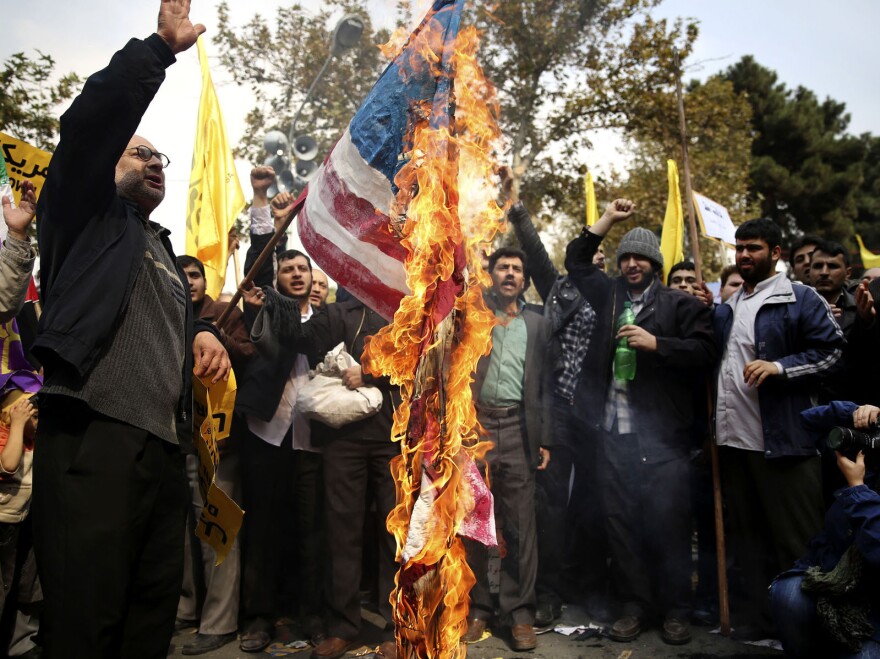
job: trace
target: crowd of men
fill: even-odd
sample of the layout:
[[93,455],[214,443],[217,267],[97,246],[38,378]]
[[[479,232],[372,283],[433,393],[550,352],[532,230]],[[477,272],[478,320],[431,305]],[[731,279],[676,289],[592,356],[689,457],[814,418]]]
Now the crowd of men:
[[[244,652],[262,652],[291,619],[313,641],[313,659],[341,658],[363,635],[362,605],[373,605],[385,622],[376,656],[397,657],[391,609],[396,547],[384,523],[395,502],[390,428],[400,392],[388,381],[353,365],[341,374],[346,388],[376,387],[384,400],[379,413],[335,428],[304,418],[296,401],[316,364],[339,343],[360,363],[367,340],[388,322],[341,288],[328,305],[328,280],[301,251],[278,248],[243,295],[244,305],[216,326],[225,305],[207,296],[204,265],[192,256],[174,257],[166,230],[149,218],[163,199],[166,157],[135,131],[176,54],[190,48],[205,27],[190,23],[188,0],[162,0],[156,34],[129,42],[85,87],[61,121],[61,135],[39,203],[27,188],[18,209],[3,203],[9,234],[0,251],[0,306],[6,323],[20,310],[34,254],[23,232],[37,214],[43,310],[39,332],[27,349],[42,370],[30,516],[1,501],[3,597],[19,615],[42,592],[38,643],[10,640],[3,612],[0,639],[11,656],[164,658],[175,629],[195,628],[181,649],[187,656],[208,653],[236,640]],[[485,301],[496,317],[491,350],[475,368],[473,391],[480,425],[493,446],[482,466],[491,485],[501,553],[497,597],[492,595],[487,547],[466,541],[468,561],[476,576],[463,642],[479,642],[487,628],[508,630],[511,649],[525,652],[538,646],[535,628],[554,624],[565,602],[582,605],[614,641],[629,642],[653,625],[672,646],[690,642],[692,622],[717,623],[718,605],[708,446],[718,444],[728,533],[734,634],[744,640],[781,636],[793,655],[814,624],[793,625],[791,576],[808,591],[817,565],[829,570],[856,544],[864,561],[855,578],[874,568],[873,522],[880,520],[880,500],[865,484],[865,459],[825,450],[816,421],[804,422],[802,412],[834,417],[836,424],[867,428],[878,420],[880,357],[877,268],[854,282],[848,249],[807,236],[789,250],[794,282],[783,266],[782,232],[770,219],[745,221],[736,231],[736,263],[722,271],[720,299],[714,300],[691,262],[665,265],[656,235],[636,225],[623,236],[613,258],[618,274],[608,275],[603,239],[615,225],[632,222],[636,205],[620,198],[567,246],[564,273],[555,267],[505,173],[502,188],[520,247],[503,247],[488,256]],[[192,532],[201,506],[198,457],[193,447],[191,377],[225,380],[233,369],[239,388],[230,438],[222,441],[217,483],[247,511],[240,536],[222,564]],[[250,245],[244,268],[251,268],[294,202],[288,194],[267,197],[276,174],[266,166],[251,172]],[[0,446],[0,487],[22,489],[30,477],[25,426],[36,410],[21,403]],[[843,540],[810,563],[803,560],[830,506]],[[35,558],[39,577],[27,594],[11,592]],[[543,305],[527,304],[524,291],[533,283]],[[692,562],[692,534],[697,533],[698,561]],[[858,643],[877,642],[873,626]]]

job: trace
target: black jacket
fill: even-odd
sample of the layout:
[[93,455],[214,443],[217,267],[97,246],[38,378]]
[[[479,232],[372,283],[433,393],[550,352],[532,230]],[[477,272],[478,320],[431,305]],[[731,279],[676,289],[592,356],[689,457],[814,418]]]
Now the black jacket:
[[[657,337],[658,350],[653,353],[637,351],[636,377],[629,385],[629,402],[636,426],[641,456],[646,463],[686,455],[693,445],[694,387],[699,378],[708,374],[715,361],[717,353],[713,337],[711,309],[694,297],[656,282],[653,301],[642,309],[635,323]],[[597,312],[598,321],[588,352],[584,386],[578,390],[583,393],[575,403],[595,428],[602,424],[612,372],[617,320],[628,297],[624,278],[610,278],[591,263],[602,238],[584,230],[581,235],[567,246],[566,268],[573,283]]]
[[[115,167],[165,76],[165,68],[176,60],[164,40],[154,34],[144,40],[133,39],[113,57],[106,68],[90,76],[76,100],[61,118],[61,134],[38,205],[37,235],[41,260],[41,294],[43,310],[33,352],[44,365],[48,379],[58,369],[70,370],[81,379],[90,371],[128,303],[131,290],[142,263],[146,244],[142,215],[134,203],[120,198],[115,191]],[[191,346],[194,331],[212,331],[219,339],[219,334],[208,322],[193,322],[191,304],[188,297],[181,403],[178,409],[179,422],[190,416],[189,394],[193,364]],[[165,230],[160,238],[173,259],[174,255]]]
[[[274,415],[286,381],[297,355],[306,354],[312,367],[322,360],[326,353],[340,343],[344,343],[347,350],[359,363],[363,363],[365,339],[375,334],[387,324],[386,320],[354,298],[344,302],[330,304],[315,313],[306,323],[302,323],[295,301],[283,298],[275,291],[267,291],[267,299],[254,326],[251,336],[258,349],[258,356],[251,361],[240,390],[236,405],[237,411],[255,415],[267,421]],[[313,443],[317,445],[338,438],[358,440],[390,441],[393,409],[400,401],[399,388],[391,385],[388,378],[376,378],[364,373],[363,378],[366,384],[377,386],[383,393],[382,409],[375,415],[336,430],[318,422],[311,423]]]
[[[347,350],[360,364],[364,362],[365,340],[387,325],[388,321],[353,297],[345,302],[330,304],[311,318],[303,327],[307,335],[313,343],[316,358],[319,362],[326,353],[343,341]],[[389,378],[376,378],[364,372],[363,377],[365,384],[376,386],[383,394],[382,408],[374,415],[366,419],[348,424],[339,429],[334,429],[318,422],[311,422],[312,439],[319,444],[336,439],[391,441],[391,429],[394,408],[401,402],[398,386],[391,386]]]

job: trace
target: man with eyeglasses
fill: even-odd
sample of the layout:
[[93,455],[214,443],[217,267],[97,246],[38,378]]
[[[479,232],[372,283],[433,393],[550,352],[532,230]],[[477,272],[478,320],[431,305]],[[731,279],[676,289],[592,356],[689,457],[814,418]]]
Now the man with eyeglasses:
[[161,0],[156,35],[129,41],[103,70],[91,76],[61,122],[61,136],[38,206],[38,239],[41,256],[43,312],[34,350],[45,367],[45,385],[40,400],[40,430],[34,465],[34,542],[45,600],[41,629],[46,658],[166,657],[181,586],[187,491],[177,426],[191,435],[191,373],[216,383],[228,377],[229,359],[216,330],[206,321],[193,321],[191,299],[174,257],[166,230],[149,219],[165,194],[164,168],[169,162],[147,139],[132,135],[178,53],[192,46],[205,27],[189,22],[189,0]]

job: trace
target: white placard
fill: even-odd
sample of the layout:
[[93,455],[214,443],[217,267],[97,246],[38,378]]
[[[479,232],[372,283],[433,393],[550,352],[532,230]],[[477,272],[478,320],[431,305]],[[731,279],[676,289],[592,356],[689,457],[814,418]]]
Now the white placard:
[[732,246],[735,245],[735,227],[726,208],[706,197],[694,192],[694,202],[701,225],[703,235],[720,240]]

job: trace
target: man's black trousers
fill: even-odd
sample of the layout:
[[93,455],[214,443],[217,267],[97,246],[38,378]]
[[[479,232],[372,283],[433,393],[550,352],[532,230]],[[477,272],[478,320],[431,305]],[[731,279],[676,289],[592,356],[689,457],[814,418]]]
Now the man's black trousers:
[[184,458],[178,447],[140,429],[91,411],[86,405],[61,396],[46,396],[41,400],[40,419],[35,445],[32,513],[36,558],[45,600],[41,629],[45,656],[51,659],[162,658],[167,655],[182,583],[183,549],[187,503]]

